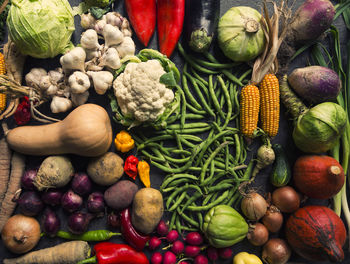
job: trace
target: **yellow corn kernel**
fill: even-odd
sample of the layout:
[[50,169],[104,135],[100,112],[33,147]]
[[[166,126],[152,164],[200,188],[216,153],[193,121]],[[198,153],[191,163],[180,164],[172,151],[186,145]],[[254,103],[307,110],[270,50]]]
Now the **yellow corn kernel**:
[[257,128],[258,119],[259,115],[260,99],[259,90],[257,86],[253,85],[248,85],[243,87],[241,91],[240,104],[240,128],[243,135],[247,137],[252,137],[254,132]]
[[280,109],[280,99],[279,82],[277,77],[273,74],[268,74],[264,76],[264,77],[259,86],[260,90],[260,103],[261,107],[260,112],[261,127],[271,138],[277,135],[279,127]]
[[[5,65],[4,56],[1,52],[0,54],[0,74],[2,74],[2,75],[6,73]],[[4,94],[0,93],[0,111],[3,111],[6,107],[6,94]]]

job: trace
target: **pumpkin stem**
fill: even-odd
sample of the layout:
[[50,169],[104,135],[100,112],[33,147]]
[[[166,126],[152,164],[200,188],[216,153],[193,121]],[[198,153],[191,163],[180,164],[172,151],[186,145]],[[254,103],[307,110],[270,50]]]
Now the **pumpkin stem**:
[[341,174],[341,169],[340,167],[336,165],[333,165],[328,168],[328,172],[330,176],[337,176]]

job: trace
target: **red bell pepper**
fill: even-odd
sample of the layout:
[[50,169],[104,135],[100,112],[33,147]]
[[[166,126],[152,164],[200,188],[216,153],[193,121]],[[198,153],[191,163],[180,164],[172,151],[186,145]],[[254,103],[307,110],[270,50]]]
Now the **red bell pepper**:
[[136,250],[141,251],[143,250],[150,238],[150,236],[141,234],[136,230],[132,224],[131,219],[131,213],[129,208],[127,208],[122,211],[120,215],[121,217],[121,231],[122,235],[126,242],[136,249]]
[[103,264],[150,264],[146,256],[143,252],[139,252],[129,246],[125,244],[118,244],[110,242],[102,242],[95,245],[93,249],[95,256],[85,260],[78,262],[78,264],[94,263]]
[[129,20],[138,38],[144,46],[147,46],[154,32],[156,23],[156,0],[125,0],[125,5]]
[[124,172],[129,176],[135,180],[138,173],[137,169],[137,165],[139,161],[138,158],[132,155],[131,155],[126,158],[124,166]]
[[180,37],[182,32],[185,10],[185,0],[157,0],[157,16],[158,20],[157,24],[159,44],[160,52],[164,54],[168,57],[170,57]]

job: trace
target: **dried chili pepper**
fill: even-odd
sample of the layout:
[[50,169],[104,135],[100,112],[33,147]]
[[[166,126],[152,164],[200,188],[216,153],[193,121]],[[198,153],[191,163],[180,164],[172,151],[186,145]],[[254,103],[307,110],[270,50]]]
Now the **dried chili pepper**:
[[122,211],[120,215],[121,217],[121,232],[123,237],[127,242],[129,244],[137,250],[142,251],[149,240],[151,238],[147,235],[144,235],[139,233],[134,227],[132,224],[131,219],[131,213],[129,208],[127,208]]
[[168,57],[170,57],[179,39],[182,32],[185,10],[185,0],[157,0],[157,17],[158,21],[157,26],[160,52],[164,54]]
[[124,166],[124,172],[129,176],[135,180],[138,172],[137,169],[137,165],[139,161],[138,158],[132,155],[131,155],[126,158]]
[[154,32],[156,23],[156,0],[125,0],[125,5],[129,20],[138,38],[144,46],[147,46]]
[[146,256],[143,252],[139,252],[134,249],[128,245],[124,244],[120,244],[109,242],[102,242],[95,245],[93,249],[95,256],[85,260],[78,262],[78,264],[90,263],[107,264],[150,264]]
[[122,152],[123,153],[130,151],[133,147],[134,148],[135,143],[134,140],[128,132],[124,130],[121,130],[116,136],[114,141],[116,149]]
[[141,181],[145,186],[146,187],[150,188],[150,165],[145,161],[140,161],[137,166],[139,176]]
[[14,119],[17,125],[24,125],[28,123],[30,121],[31,117],[30,106],[29,99],[27,96],[23,96],[25,97],[21,98],[21,101],[16,110],[14,114]]

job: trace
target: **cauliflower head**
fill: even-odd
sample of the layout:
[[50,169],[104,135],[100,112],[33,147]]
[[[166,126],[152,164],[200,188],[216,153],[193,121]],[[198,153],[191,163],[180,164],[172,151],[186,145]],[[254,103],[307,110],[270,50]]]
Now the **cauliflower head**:
[[165,85],[160,82],[160,77],[166,73],[158,60],[154,59],[144,62],[136,63],[132,62],[128,63],[123,73],[118,76],[113,83],[114,94],[117,99],[117,101],[123,115],[133,118],[140,122],[150,122],[154,121],[164,112],[166,108],[174,99],[174,92]]

